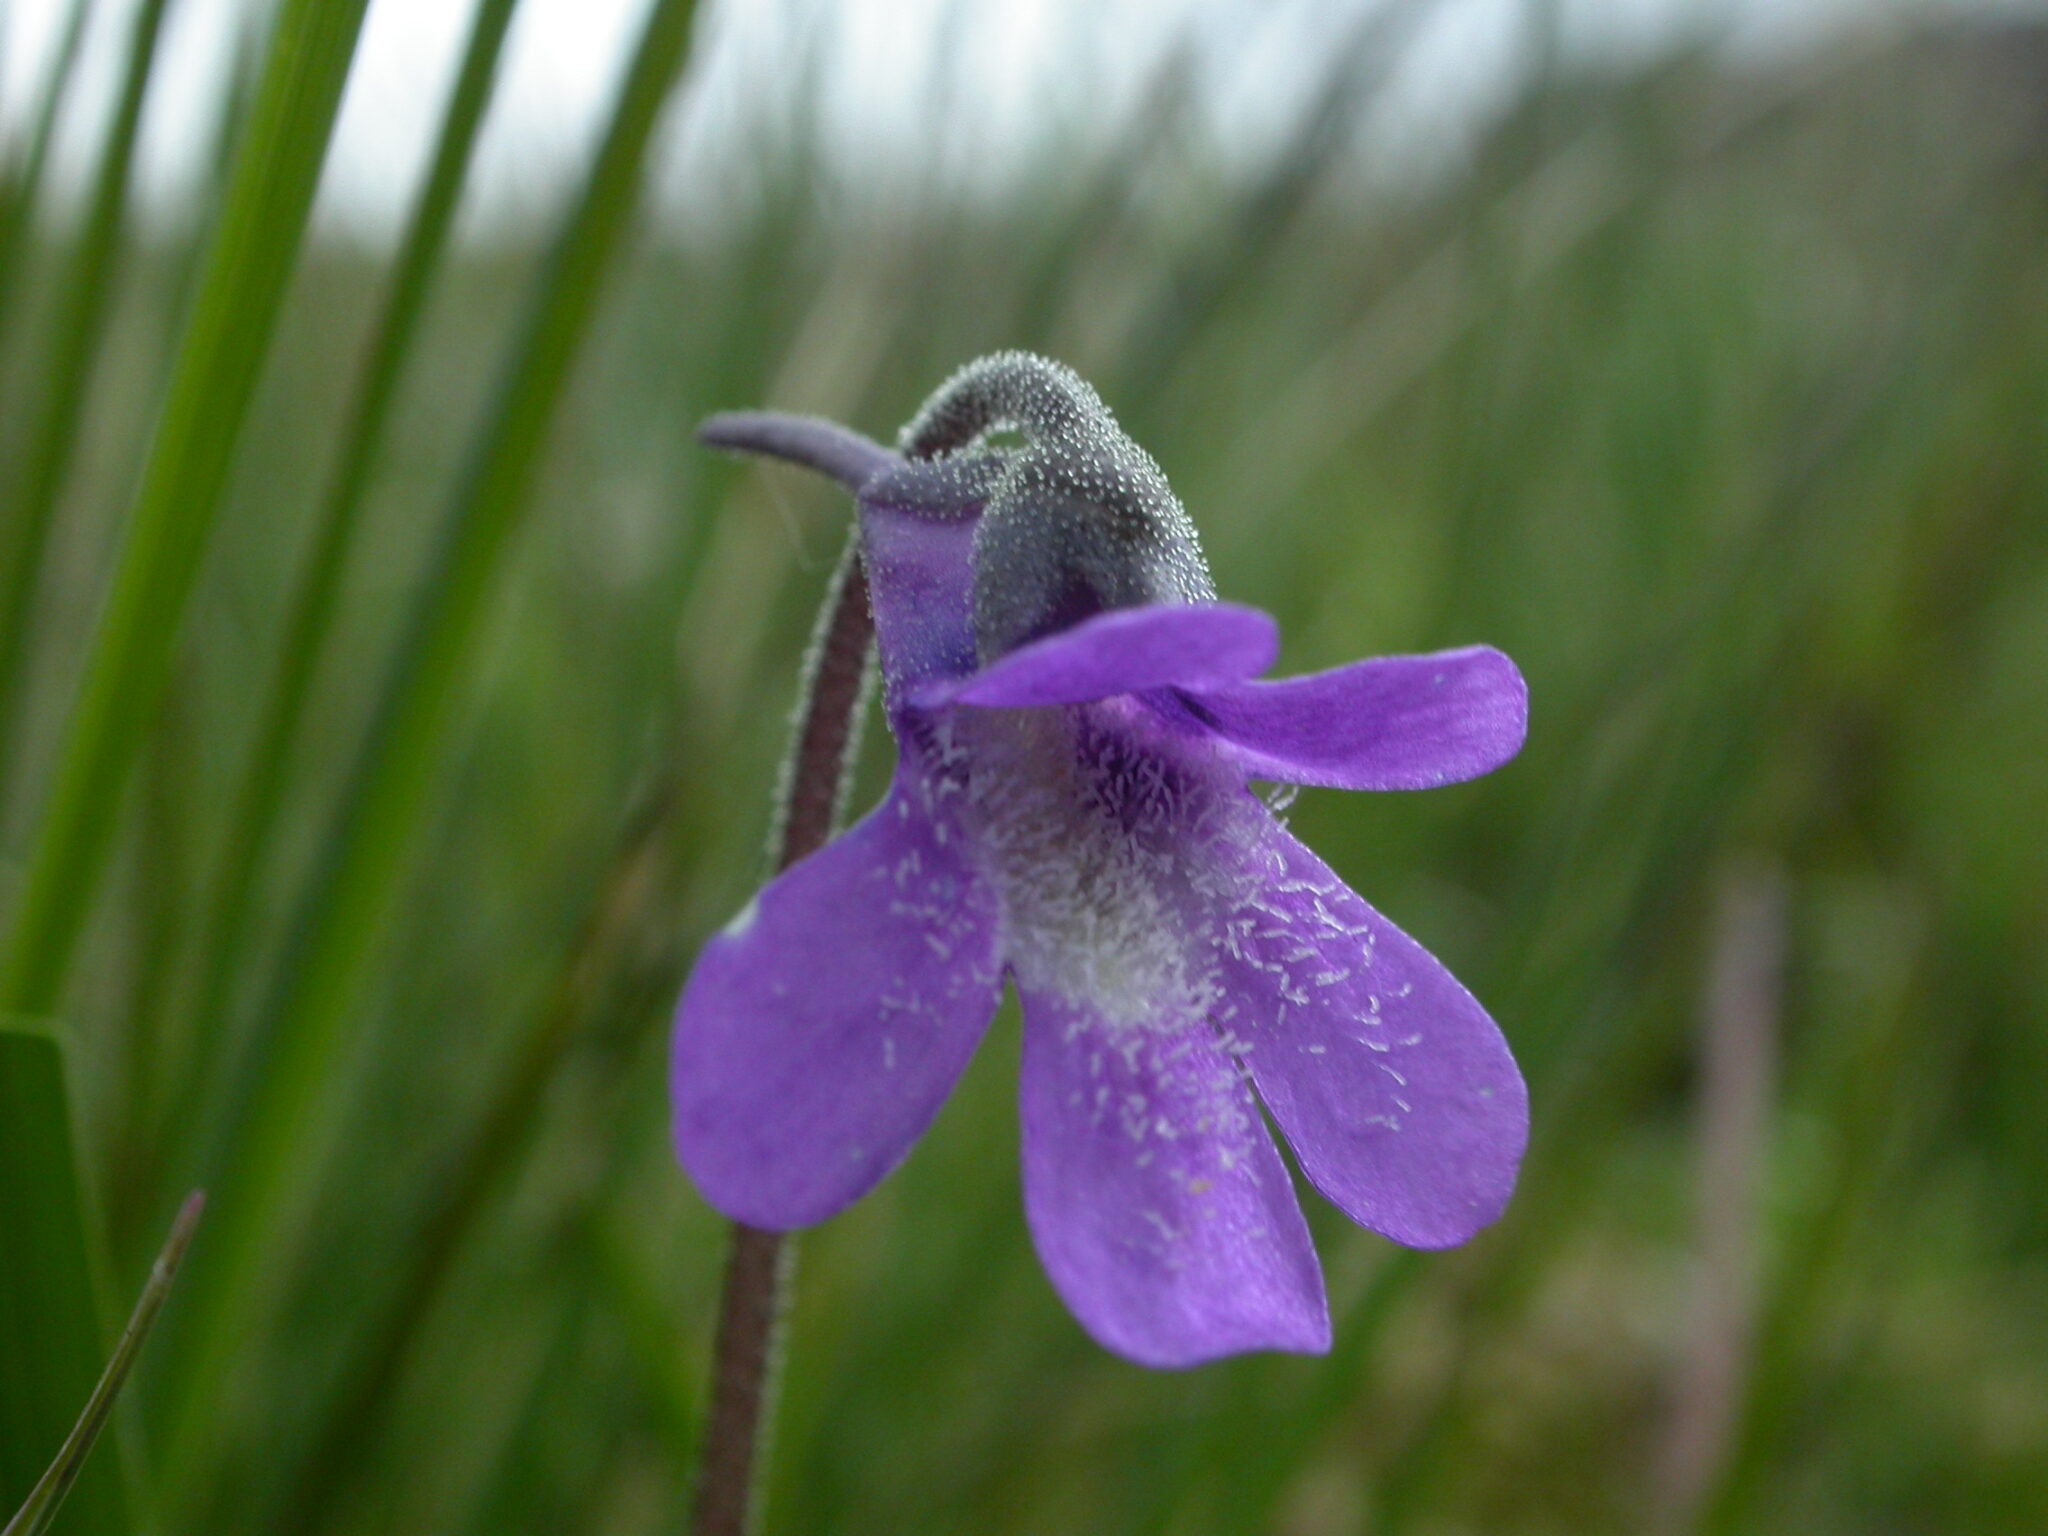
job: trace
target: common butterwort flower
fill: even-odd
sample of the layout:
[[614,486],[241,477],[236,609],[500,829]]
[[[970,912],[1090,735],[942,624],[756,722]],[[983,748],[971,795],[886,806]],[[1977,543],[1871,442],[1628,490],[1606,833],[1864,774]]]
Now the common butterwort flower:
[[768,884],[702,952],[678,1009],[671,1066],[676,1149],[710,1203],[737,1221],[778,1230],[821,1222],[867,1191],[902,1159],[958,1078],[1011,978],[1022,1003],[1021,1121],[1025,1214],[1048,1276],[1082,1324],[1107,1347],[1148,1366],[1181,1366],[1246,1349],[1326,1350],[1328,1309],[1306,1225],[1259,1100],[1315,1188],[1360,1224],[1417,1248],[1459,1244],[1502,1212],[1526,1141],[1526,1091],[1498,1028],[1455,978],[1288,833],[1247,781],[1383,790],[1429,787],[1481,775],[1516,753],[1525,734],[1526,688],[1511,661],[1487,647],[1374,659],[1309,676],[1259,682],[1278,650],[1271,618],[1218,600],[1191,524],[1160,473],[1078,376],[1041,358],[1008,352],[972,364],[944,385],[903,433],[899,455],[817,420],[755,415],[715,419],[706,439],[812,464],[854,488],[888,711],[900,754],[889,795],[851,831]]

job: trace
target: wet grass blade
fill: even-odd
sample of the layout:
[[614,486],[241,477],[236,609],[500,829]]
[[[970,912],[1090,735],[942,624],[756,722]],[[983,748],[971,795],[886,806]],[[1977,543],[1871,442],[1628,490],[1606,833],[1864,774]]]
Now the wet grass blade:
[[187,1198],[154,1265],[125,1330],[69,1436],[15,1517],[0,1532],[0,1536],[41,1536],[53,1520],[85,1468],[89,1455],[114,1408],[115,1400],[167,1296],[175,1274],[194,1233],[204,1205],[204,1194],[196,1191]]
[[33,838],[17,907],[0,961],[0,1008],[31,1015],[47,1014],[61,987],[110,848],[121,791],[168,674],[178,629],[296,258],[367,0],[288,0],[275,25],[265,67],[170,389],[62,744],[52,790]]

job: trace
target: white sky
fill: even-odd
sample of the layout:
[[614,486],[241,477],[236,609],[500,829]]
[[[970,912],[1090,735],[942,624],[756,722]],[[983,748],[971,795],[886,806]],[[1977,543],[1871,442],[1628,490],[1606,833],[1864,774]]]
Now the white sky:
[[[936,65],[952,80],[952,157],[995,166],[1050,116],[1110,126],[1141,92],[1150,68],[1189,26],[1204,40],[1214,116],[1251,155],[1292,109],[1365,0],[702,0],[694,89],[673,123],[680,181],[717,160],[738,129],[783,99],[774,85],[813,46],[821,51],[823,120],[853,165],[915,147]],[[1439,0],[1395,91],[1406,134],[1423,142],[1469,120],[1512,80],[1533,4],[1554,6],[1575,47],[1641,53],[1697,32],[1765,46],[1899,9],[1991,9],[1965,0]],[[471,216],[490,219],[546,197],[581,160],[648,0],[522,0],[472,188]],[[322,191],[321,218],[369,234],[386,234],[403,213],[430,142],[469,20],[473,0],[373,0]],[[150,207],[176,207],[207,151],[221,74],[258,5],[252,0],[172,0],[164,55],[147,109],[138,179]],[[87,0],[93,9],[79,85],[56,146],[57,185],[76,187],[102,130],[135,0]],[[71,0],[0,0],[0,130],[18,144]]]

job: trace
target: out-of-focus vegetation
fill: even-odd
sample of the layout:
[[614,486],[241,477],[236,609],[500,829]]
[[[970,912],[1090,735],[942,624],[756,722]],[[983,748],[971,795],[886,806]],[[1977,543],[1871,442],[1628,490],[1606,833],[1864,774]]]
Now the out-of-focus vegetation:
[[[251,142],[318,143],[320,35],[298,37],[293,120],[266,94],[267,46],[221,105],[219,182],[185,225],[136,227],[116,117],[96,199],[55,204],[12,144],[0,201],[0,683],[0,1005],[63,1039],[84,1198],[72,1198],[62,1104],[0,1123],[0,1371],[89,1383],[107,1344],[35,1308],[89,1278],[108,1322],[126,1309],[188,1187],[215,1199],[119,1425],[56,1529],[141,1529],[243,1533],[672,1531],[685,1505],[722,1234],[666,1150],[665,1017],[695,944],[753,885],[797,659],[849,508],[829,487],[698,451],[688,428],[714,408],[820,411],[885,437],[959,361],[1009,345],[1076,365],[1161,462],[1204,531],[1221,588],[1282,616],[1288,669],[1484,639],[1518,658],[1535,699],[1527,751],[1491,779],[1422,796],[1306,795],[1293,818],[1336,869],[1440,953],[1501,1018],[1533,1085],[1536,1141],[1509,1218],[1459,1253],[1410,1256],[1314,1208],[1339,1331],[1336,1352],[1149,1375],[1092,1347],[1052,1297],[1025,1239],[1015,1176],[1014,1026],[1007,1013],[931,1135],[880,1192],[805,1240],[769,1505],[772,1532],[2038,1532],[2048,1528],[2048,103],[2048,39],[2018,26],[1842,40],[1768,65],[1691,52],[1620,72],[1544,71],[1464,156],[1417,180],[1366,173],[1391,23],[1344,35],[1269,162],[1217,156],[1185,69],[1170,62],[1112,144],[1078,134],[996,197],[914,164],[871,189],[827,176],[798,66],[734,153],[718,215],[632,218],[641,147],[690,10],[664,2],[593,174],[531,235],[443,241],[474,124],[453,113],[440,183],[396,257],[295,237],[291,188],[251,179]],[[1,1419],[0,1516],[83,1401]],[[483,105],[508,4],[482,8],[467,109]],[[296,272],[272,334],[259,295],[271,270]],[[348,7],[287,0],[279,14],[346,28]]]

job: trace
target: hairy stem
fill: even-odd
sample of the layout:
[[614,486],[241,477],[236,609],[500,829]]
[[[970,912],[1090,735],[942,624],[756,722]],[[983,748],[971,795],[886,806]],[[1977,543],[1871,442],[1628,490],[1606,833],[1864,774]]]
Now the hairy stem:
[[[779,1339],[794,1257],[791,1237],[734,1223],[722,1294],[712,1368],[711,1399],[701,1450],[694,1522],[695,1536],[743,1536],[751,1529],[757,1476],[773,1406]],[[853,762],[871,674],[872,620],[856,534],[850,542],[824,606],[808,660],[794,734],[778,798],[771,862],[779,872],[825,844],[834,829]]]

